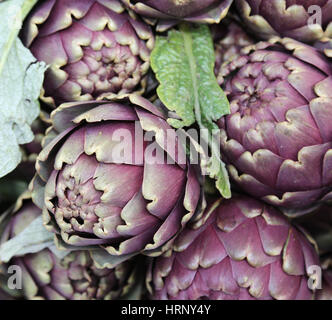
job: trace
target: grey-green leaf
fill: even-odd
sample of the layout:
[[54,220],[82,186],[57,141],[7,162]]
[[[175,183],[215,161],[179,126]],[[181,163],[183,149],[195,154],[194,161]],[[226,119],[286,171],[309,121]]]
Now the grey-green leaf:
[[43,225],[42,215],[31,222],[23,231],[13,238],[3,243],[0,247],[0,262],[8,262],[12,257],[16,256],[20,256],[24,255],[28,253],[34,253],[50,247],[54,248],[54,234],[46,230],[46,229]]
[[91,249],[90,252],[91,257],[99,268],[113,268],[125,261],[130,259],[131,258],[137,254],[131,254],[119,256],[114,256],[109,254],[106,250],[102,249]]
[[37,117],[39,113],[39,104],[38,99],[42,85],[46,68],[45,64],[37,61],[28,49],[24,47],[20,40],[17,36],[23,19],[37,1],[35,0],[8,0],[0,3],[0,32],[1,36],[0,41],[0,177],[1,177],[12,171],[18,165],[21,160],[21,154],[19,145],[31,142],[33,139],[33,134],[30,128],[31,124]]

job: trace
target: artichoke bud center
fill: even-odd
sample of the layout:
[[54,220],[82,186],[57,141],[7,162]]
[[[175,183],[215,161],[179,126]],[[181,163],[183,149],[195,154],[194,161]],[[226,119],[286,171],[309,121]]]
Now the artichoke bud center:
[[88,299],[95,299],[99,298],[97,297],[99,290],[100,276],[94,272],[93,265],[89,266],[76,266],[75,270],[76,269],[80,267],[82,269],[80,274],[81,276],[76,278],[71,281],[73,287],[76,294],[76,295],[80,295],[84,296]]
[[118,43],[117,45],[110,47],[103,46],[101,50],[96,51],[89,47],[85,48],[82,60],[80,61],[85,67],[67,69],[71,81],[78,83],[80,86],[83,94],[90,94],[95,97],[101,94],[109,92],[117,93],[122,89],[125,82],[130,78],[133,86],[138,85],[140,80],[140,69],[141,61],[135,56],[134,56],[128,46],[120,46]]
[[264,102],[262,101],[260,93],[255,90],[248,88],[246,88],[244,94],[243,92],[241,99],[239,100],[243,102],[241,104],[244,112],[250,114],[250,110],[264,104]]
[[63,197],[58,197],[58,201],[55,207],[57,213],[59,217],[63,216],[64,222],[70,225],[72,229],[84,228],[86,224],[98,222],[98,218],[95,213],[96,206],[99,202],[102,193],[94,189],[94,191],[89,193],[84,192],[87,186],[93,184],[91,176],[91,179],[84,183],[75,183],[75,179],[71,178],[67,180],[62,180],[64,190]]

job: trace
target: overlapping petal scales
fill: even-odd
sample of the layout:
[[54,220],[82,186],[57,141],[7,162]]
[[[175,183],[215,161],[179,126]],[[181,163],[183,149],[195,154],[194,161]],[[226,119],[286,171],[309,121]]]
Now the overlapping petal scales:
[[245,47],[254,43],[250,36],[242,29],[240,25],[233,21],[223,21],[223,24],[212,25],[211,29],[214,41],[216,61],[215,66],[215,73],[217,76],[219,72],[222,65],[228,61],[233,59],[240,54],[241,49]]
[[123,3],[129,8],[141,15],[151,20],[160,20],[158,27],[158,31],[162,31],[175,24],[180,20],[198,23],[210,23],[208,24],[218,23],[226,16],[233,0],[206,0],[204,1],[198,0],[141,0],[137,1],[129,0],[122,0]]
[[313,291],[308,287],[308,268],[319,265],[318,255],[306,236],[290,224],[284,216],[274,208],[251,198],[236,195],[231,199],[220,203],[211,215],[205,225],[196,230],[192,230],[188,227],[182,232],[176,241],[174,251],[169,255],[152,260],[147,278],[152,298],[157,299],[191,299],[246,300],[250,299],[265,300],[308,300],[314,297]]
[[331,91],[332,67],[331,60],[314,48],[288,38],[281,39],[277,38],[264,42],[243,49],[240,56],[222,67],[219,76],[222,86],[227,92],[231,107],[231,113],[218,123],[222,131],[221,150],[229,166],[229,170],[233,180],[247,192],[272,204],[296,213],[315,205],[332,191],[332,183],[330,170],[331,164],[332,133],[330,129],[332,118],[332,102]]
[[273,36],[290,37],[297,40],[311,43],[326,36],[332,36],[332,0],[278,0],[236,0],[235,3],[243,21],[251,30],[256,35],[263,39],[268,39]]
[[138,95],[131,95],[128,97],[107,101],[64,104],[52,113],[53,128],[48,133],[56,138],[50,140],[38,157],[36,166],[38,173],[34,182],[33,200],[43,209],[44,220],[48,229],[56,233],[59,240],[69,246],[94,248],[101,247],[113,256],[128,256],[140,253],[159,254],[167,248],[189,220],[200,214],[204,202],[197,169],[194,165],[188,164],[186,154],[175,131],[168,125],[163,111]]
[[88,251],[77,251],[70,253],[61,259],[54,255],[51,251],[45,249],[36,253],[26,255],[22,257],[12,259],[11,263],[20,266],[22,271],[22,276],[24,280],[23,288],[23,295],[25,299],[34,300],[34,299],[57,300],[104,300],[117,299],[128,292],[133,283],[133,274],[134,266],[132,261],[125,262],[113,269],[104,268],[99,270],[89,255]]
[[146,75],[149,68],[149,59],[150,53],[154,46],[154,37],[150,27],[126,10],[119,0],[85,0],[81,1],[65,0],[57,1],[49,0],[39,5],[30,15],[25,23],[22,34],[23,42],[32,52],[38,60],[45,61],[50,66],[45,75],[43,99],[53,106],[57,106],[61,103],[66,102],[93,100],[103,95],[120,94],[136,92],[143,92],[146,84]]
[[[130,291],[133,286],[137,261],[127,261],[113,268],[98,268],[90,256],[88,251],[83,251],[79,250],[58,256],[52,251],[48,249],[44,249],[35,253],[29,253],[22,256],[15,256],[7,264],[19,266],[22,273],[22,289],[20,292],[23,298],[31,300],[37,299],[54,300],[102,300],[117,299]],[[19,199],[18,203],[5,227],[1,237],[1,243],[11,239],[21,233],[31,222],[42,214],[41,209],[34,205],[30,198],[25,199]],[[5,290],[11,294],[11,289],[8,288]]]

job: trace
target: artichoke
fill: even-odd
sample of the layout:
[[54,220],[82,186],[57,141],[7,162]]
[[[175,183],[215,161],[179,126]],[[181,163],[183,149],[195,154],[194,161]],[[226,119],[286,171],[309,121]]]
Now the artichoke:
[[244,191],[273,205],[282,207],[290,214],[302,214],[316,206],[319,201],[327,201],[331,199],[332,181],[331,171],[332,161],[332,133],[330,124],[332,120],[332,95],[331,91],[332,61],[312,47],[288,38],[281,39],[276,38],[268,42],[262,42],[244,49],[241,55],[222,68],[218,78],[230,101],[231,114],[217,122],[221,130],[221,151],[228,165],[230,175]]
[[196,300],[200,299],[221,300],[290,300],[313,299],[313,293],[307,284],[308,278],[307,267],[319,265],[319,260],[314,248],[307,238],[287,221],[277,210],[254,199],[242,196],[235,196],[230,200],[218,201],[209,208],[210,216],[204,225],[196,229],[187,227],[177,239],[174,245],[174,250],[171,254],[156,258],[151,262],[147,278],[147,282],[153,299],[163,299]]
[[[305,42],[313,42],[320,39],[325,36],[332,36],[332,0],[268,0],[236,0],[235,3],[241,16],[242,20],[255,35],[263,39],[268,39],[273,36],[290,37]],[[319,18],[318,20],[314,18]]]
[[162,21],[158,29],[162,31],[175,24],[178,20],[200,23],[219,23],[227,14],[233,0],[203,0],[205,1],[197,0],[160,0],[122,0],[123,3],[129,8],[141,15],[149,18],[162,20]]
[[149,254],[157,254],[165,249],[191,218],[199,217],[203,203],[197,167],[188,164],[185,151],[175,131],[167,124],[164,112],[137,94],[111,101],[100,101],[80,102],[64,104],[54,111],[51,116],[53,126],[46,137],[46,145],[38,157],[36,167],[38,172],[33,184],[33,198],[36,204],[43,209],[44,222],[49,230],[56,233],[61,245],[106,249],[101,251],[124,259],[142,252]]
[[238,56],[243,48],[254,43],[253,39],[235,22],[232,21],[227,24],[226,23],[212,26],[212,31],[215,49],[215,74],[218,75],[223,64],[229,62],[227,61],[232,60],[237,56]]
[[[71,252],[63,257],[59,257],[49,249],[44,249],[35,253],[30,253],[23,256],[15,257],[8,262],[7,267],[11,265],[15,265],[20,267],[22,272],[22,290],[23,298],[28,299],[65,300],[88,300],[117,299],[129,292],[133,285],[135,273],[134,261],[128,261],[118,265],[116,268],[98,268],[88,253],[88,251],[77,251]],[[26,199],[19,203],[2,234],[1,243],[13,238],[19,234],[36,218],[41,215],[41,210],[33,204],[31,200]],[[5,292],[11,292],[11,289],[6,288]]]
[[36,7],[24,23],[22,34],[23,43],[27,46],[38,60],[46,62],[50,67],[45,74],[44,89],[42,93],[43,100],[52,106],[56,106],[63,102],[67,102],[93,100],[104,94],[121,94],[144,90],[149,63],[150,53],[154,46],[154,36],[149,26],[124,8],[118,0],[83,0],[79,1],[69,0],[47,0]]

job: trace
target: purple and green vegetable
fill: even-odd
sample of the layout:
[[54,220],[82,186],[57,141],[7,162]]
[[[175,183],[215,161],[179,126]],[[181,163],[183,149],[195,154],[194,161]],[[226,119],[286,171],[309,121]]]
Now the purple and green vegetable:
[[[332,300],[332,0],[326,0],[145,0],[2,0],[0,4],[0,213],[0,300],[142,300]],[[20,270],[20,287],[13,285],[10,269]]]

